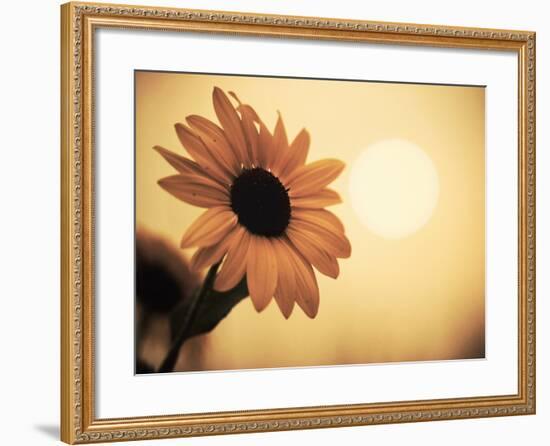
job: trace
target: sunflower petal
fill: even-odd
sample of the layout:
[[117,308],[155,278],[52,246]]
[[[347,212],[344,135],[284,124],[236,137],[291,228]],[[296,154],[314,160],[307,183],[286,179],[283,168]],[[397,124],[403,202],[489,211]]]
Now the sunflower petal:
[[[266,132],[266,128],[256,112],[250,105],[244,104],[240,104],[238,109],[242,117],[243,127],[249,146],[250,159],[253,165],[263,167],[266,163],[262,163],[265,157],[263,156],[262,143],[265,143]],[[262,126],[264,129],[264,134],[260,136]],[[268,131],[266,136],[271,137]]]
[[192,205],[200,207],[211,207],[220,206],[225,204],[229,204],[230,200],[228,195],[228,191],[216,182],[206,177],[195,175],[189,175],[179,174],[160,179],[158,183],[161,187],[175,197]]
[[232,230],[226,238],[218,243],[210,246],[197,249],[190,261],[190,265],[191,269],[198,271],[208,267],[220,261],[227,252],[235,239],[236,238],[242,235],[238,232],[244,230],[239,226]]
[[179,155],[164,148],[160,146],[154,146],[153,149],[163,156],[166,161],[179,172],[183,174],[192,174],[202,176],[207,176],[206,172],[195,162],[189,159]]
[[252,118],[253,121],[259,124],[261,120],[260,119],[254,108],[247,104],[239,104],[239,108],[238,106],[239,111],[248,113]]
[[284,160],[282,160],[282,166],[280,172],[280,176],[284,178],[284,177],[305,164],[306,161],[310,143],[310,134],[303,128],[291,144],[287,152]]
[[324,159],[309,164],[295,170],[287,179],[287,184],[290,190],[289,193],[291,197],[298,197],[312,194],[321,190],[338,177],[346,165],[342,161],[334,159]]
[[238,106],[242,105],[242,103],[238,97],[235,92],[231,91],[228,91],[228,94],[234,98],[237,102],[240,105]]
[[294,268],[295,282],[297,291],[296,296],[296,301],[308,317],[315,318],[318,312],[319,304],[319,291],[314,272],[311,266],[296,249],[292,247],[291,242],[287,242],[287,246],[289,247],[289,258]]
[[314,244],[321,246],[329,253],[338,258],[348,258],[351,254],[351,245],[348,239],[342,232],[330,230],[320,225],[306,221],[296,219],[292,219],[288,228],[288,229],[300,232]]
[[225,237],[237,223],[237,217],[228,206],[217,206],[209,209],[199,216],[188,229],[182,238],[180,245],[181,248],[186,248],[194,246],[202,247],[206,246],[210,246],[217,243]]
[[282,294],[282,291],[276,290],[273,297],[285,319],[288,319],[291,315],[293,311],[295,305],[295,301],[288,295]]
[[273,137],[270,132],[264,124],[261,121],[259,124],[260,128],[258,140],[257,157],[258,164],[265,169],[269,169],[273,161],[275,153],[273,147]]
[[283,163],[286,158],[288,150],[288,140],[287,135],[281,114],[279,113],[277,122],[274,130],[273,137],[272,152],[273,150],[272,159],[272,163],[270,167],[275,173],[277,175],[279,175],[282,169]]
[[254,121],[257,116],[250,106],[244,106],[242,105],[238,107],[241,114],[242,120],[242,125],[246,139],[247,143],[248,152],[248,156],[253,166],[254,165],[258,165],[258,142],[259,136]]
[[224,197],[229,197],[229,188],[204,175],[189,174],[181,173],[165,178],[170,180],[170,185],[178,186],[183,188],[189,184],[198,184],[203,185],[219,193]]
[[299,209],[292,210],[292,218],[309,222],[323,227],[330,231],[338,231],[344,233],[345,229],[342,223],[338,217],[330,211],[323,209],[309,209],[305,210]]
[[213,94],[213,103],[216,114],[226,134],[228,140],[231,144],[235,151],[239,156],[239,161],[247,167],[249,163],[245,138],[241,124],[241,121],[235,109],[223,91],[219,87],[214,87]]
[[274,239],[273,244],[277,260],[277,269],[278,273],[277,286],[274,294],[274,298],[281,311],[285,318],[289,318],[293,310],[295,302],[296,290],[294,272],[293,266],[289,257],[291,254],[287,245],[278,239]]
[[229,174],[220,166],[217,159],[211,155],[211,153],[202,140],[197,134],[182,123],[176,123],[175,127],[178,138],[187,151],[193,158],[204,170],[207,173],[222,183],[227,183],[231,178]]
[[240,163],[237,155],[232,148],[225,135],[224,131],[217,125],[204,117],[196,115],[190,115],[185,119],[189,125],[198,135],[202,139],[204,143],[217,158],[226,170],[227,169],[232,175],[236,175],[240,169]]
[[240,282],[246,271],[248,249],[250,241],[250,234],[243,228],[239,226],[240,229],[237,235],[233,240],[230,246],[225,259],[216,278],[214,286],[215,289],[222,292],[230,290]]
[[190,266],[191,270],[195,271],[199,271],[205,268],[209,267],[215,263],[219,262],[225,253],[226,246],[221,243],[220,243],[206,247],[200,248],[199,247],[193,255],[190,261]]
[[250,295],[256,311],[261,312],[268,305],[275,291],[277,283],[277,261],[272,243],[268,238],[254,235],[251,238],[248,254],[247,265],[247,282]]
[[299,197],[295,197],[291,199],[291,204],[293,208],[297,208],[316,209],[341,203],[342,201],[340,195],[335,191],[329,188],[325,188],[312,194]]
[[311,264],[321,273],[329,277],[336,279],[339,274],[339,266],[335,256],[330,254],[319,245],[313,243],[311,239],[304,235],[299,231],[288,228],[287,231],[287,235],[292,243],[305,258]]

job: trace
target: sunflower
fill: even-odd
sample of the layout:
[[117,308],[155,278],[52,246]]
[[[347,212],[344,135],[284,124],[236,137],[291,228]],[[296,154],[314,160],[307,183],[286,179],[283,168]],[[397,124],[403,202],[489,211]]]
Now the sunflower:
[[273,296],[283,315],[288,319],[296,302],[310,319],[315,317],[319,307],[319,290],[313,267],[322,274],[334,278],[340,274],[337,258],[348,258],[352,252],[341,221],[324,207],[342,202],[338,193],[326,187],[344,170],[344,163],[335,159],[326,159],[306,164],[310,141],[310,134],[303,128],[290,144],[280,113],[272,134],[250,105],[241,103],[237,96],[230,91],[236,106],[219,87],[213,89],[213,106],[220,125],[194,114],[186,118],[186,124],[178,123],[174,127],[181,143],[193,160],[155,145],[156,149],[179,173],[162,179],[158,183],[163,189],[184,202],[207,209],[186,231],[181,241],[181,248],[198,247],[191,260],[192,269],[199,270],[223,261],[215,280],[214,289],[224,292],[235,287],[245,275],[250,296],[256,311],[263,311]]

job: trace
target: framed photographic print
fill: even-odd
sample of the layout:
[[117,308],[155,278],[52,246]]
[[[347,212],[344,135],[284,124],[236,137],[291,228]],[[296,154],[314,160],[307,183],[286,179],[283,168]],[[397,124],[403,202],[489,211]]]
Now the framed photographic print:
[[62,441],[82,443],[535,414],[535,34],[531,32],[82,3],[62,5],[62,266]]

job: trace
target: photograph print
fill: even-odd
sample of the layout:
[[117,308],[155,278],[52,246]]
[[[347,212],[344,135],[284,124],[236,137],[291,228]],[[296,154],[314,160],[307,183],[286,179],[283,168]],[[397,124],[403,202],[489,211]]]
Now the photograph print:
[[343,80],[135,70],[135,370],[136,374],[375,364],[416,361],[475,360],[485,358],[485,87],[480,85],[448,85],[387,82],[376,80]]

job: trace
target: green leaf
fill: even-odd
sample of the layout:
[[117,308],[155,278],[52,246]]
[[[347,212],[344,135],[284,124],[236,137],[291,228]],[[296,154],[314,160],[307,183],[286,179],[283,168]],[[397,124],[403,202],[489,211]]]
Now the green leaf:
[[[171,338],[173,342],[178,336],[187,323],[190,314],[194,308],[195,313],[191,320],[189,320],[189,326],[186,331],[185,340],[195,336],[209,332],[215,328],[230,312],[239,302],[248,296],[248,292],[246,278],[242,278],[244,279],[234,288],[226,292],[218,292],[211,288],[206,290],[199,289],[188,299],[181,302],[179,306],[174,309],[170,318]],[[205,291],[204,296],[200,297],[201,291]]]
[[174,311],[171,317],[171,330],[172,344],[166,356],[158,369],[158,373],[172,372],[176,364],[180,349],[184,342],[191,337],[211,331],[215,327],[223,320],[235,305],[248,295],[248,291],[245,278],[233,289],[223,293],[215,291],[213,287],[219,263],[212,266],[208,272],[200,289],[196,291],[193,295]]

